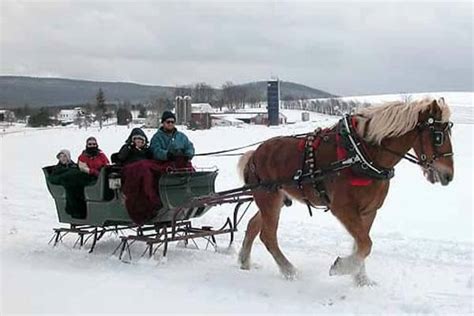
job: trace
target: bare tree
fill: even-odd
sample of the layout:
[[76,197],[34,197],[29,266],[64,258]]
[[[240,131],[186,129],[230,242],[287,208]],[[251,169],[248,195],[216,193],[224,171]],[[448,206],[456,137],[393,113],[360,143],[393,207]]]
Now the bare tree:
[[188,95],[191,96],[192,94],[193,88],[190,86],[177,86],[175,90],[175,94],[174,97],[179,96],[184,96]]
[[204,82],[202,82],[194,85],[194,86],[191,93],[192,98],[195,102],[204,103],[210,103],[214,100],[215,92],[214,88],[208,84]]

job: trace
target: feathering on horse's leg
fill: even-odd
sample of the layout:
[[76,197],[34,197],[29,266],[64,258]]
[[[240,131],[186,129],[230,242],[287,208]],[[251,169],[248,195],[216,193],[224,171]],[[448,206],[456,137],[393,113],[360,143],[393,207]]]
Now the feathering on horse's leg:
[[367,286],[376,286],[377,284],[378,283],[370,279],[367,275],[365,266],[365,262],[364,262],[361,267],[359,272],[358,273],[353,275],[354,284],[360,287]]
[[333,209],[333,213],[337,217],[354,239],[355,243],[354,252],[350,255],[346,257],[338,257],[330,268],[329,275],[357,275],[360,271],[364,263],[365,258],[371,253],[372,242],[369,236],[370,227],[365,226],[356,209],[344,210],[341,212]]
[[277,237],[277,231],[280,213],[283,202],[283,198],[284,196],[282,192],[265,192],[255,194],[255,201],[259,208],[261,213],[262,225],[260,234],[260,238],[273,257],[279,267],[280,270],[284,277],[288,279],[295,279],[297,276],[297,271],[288,259],[283,254],[279,247]]
[[[354,282],[357,286],[374,286],[378,284],[367,276],[365,265],[365,259],[358,273],[352,275]],[[360,215],[362,221],[365,229],[366,229],[367,235],[369,235],[371,227],[376,216],[376,210],[373,211],[365,212]],[[358,251],[357,250],[357,246],[354,242],[354,252]]]
[[252,218],[249,222],[247,228],[241,250],[240,250],[239,254],[239,258],[240,268],[245,270],[249,270],[251,262],[250,257],[251,252],[253,243],[256,237],[261,231],[261,214],[259,210]]

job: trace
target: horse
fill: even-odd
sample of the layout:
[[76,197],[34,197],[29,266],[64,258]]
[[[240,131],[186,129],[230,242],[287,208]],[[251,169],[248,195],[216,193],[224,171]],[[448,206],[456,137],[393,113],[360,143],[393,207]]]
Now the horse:
[[[371,252],[372,244],[370,233],[373,222],[387,195],[394,167],[404,158],[419,165],[428,181],[448,185],[453,178],[454,169],[452,156],[450,110],[444,99],[427,98],[411,102],[390,102],[357,110],[351,116],[347,115],[331,128],[316,131],[307,135],[305,139],[292,136],[280,136],[265,141],[255,150],[246,152],[238,161],[238,170],[246,185],[253,185],[252,195],[259,210],[249,221],[238,259],[241,269],[249,270],[252,245],[258,233],[261,240],[276,262],[283,276],[288,279],[294,279],[299,273],[278,246],[277,231],[281,209],[289,197],[310,206],[325,205],[342,224],[354,240],[353,252],[349,256],[336,258],[329,271],[329,275],[351,275],[357,286],[368,286],[376,284],[367,275],[364,262]],[[353,152],[352,157],[341,158],[341,153]],[[413,148],[415,155],[408,153]]]

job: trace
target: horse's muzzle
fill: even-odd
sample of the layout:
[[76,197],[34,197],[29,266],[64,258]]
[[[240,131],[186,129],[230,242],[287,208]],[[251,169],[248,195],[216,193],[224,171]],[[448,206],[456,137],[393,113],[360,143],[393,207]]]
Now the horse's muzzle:
[[434,184],[438,182],[439,182],[444,186],[448,185],[453,179],[453,173],[447,170],[438,170],[437,168],[429,167],[431,168],[424,169],[423,172],[428,181]]

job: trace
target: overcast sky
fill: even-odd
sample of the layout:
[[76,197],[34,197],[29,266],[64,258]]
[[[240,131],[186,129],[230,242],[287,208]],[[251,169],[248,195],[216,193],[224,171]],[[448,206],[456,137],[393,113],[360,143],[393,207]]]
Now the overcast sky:
[[0,75],[49,76],[108,81],[129,81],[146,84],[173,85],[207,82],[217,87],[226,81],[238,83],[268,79],[274,75],[285,81],[293,81],[341,95],[367,94],[388,92],[473,91],[473,7],[471,2],[394,2],[390,3],[370,2],[348,2],[214,1],[171,2],[131,1],[30,1],[26,2],[1,0]]

